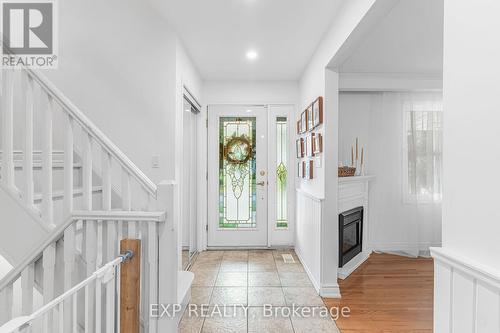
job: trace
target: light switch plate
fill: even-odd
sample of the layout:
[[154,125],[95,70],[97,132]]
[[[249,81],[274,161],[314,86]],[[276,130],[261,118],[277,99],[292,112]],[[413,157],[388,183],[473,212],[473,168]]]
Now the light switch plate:
[[160,166],[160,156],[158,155],[153,155],[152,158],[152,168],[159,168]]

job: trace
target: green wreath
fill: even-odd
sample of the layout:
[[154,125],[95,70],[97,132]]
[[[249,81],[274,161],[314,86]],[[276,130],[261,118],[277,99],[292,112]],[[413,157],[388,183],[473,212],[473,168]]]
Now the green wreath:
[[247,163],[252,156],[253,150],[252,145],[249,139],[245,136],[238,137],[234,137],[229,140],[224,148],[224,156],[227,161],[232,164],[243,164]]

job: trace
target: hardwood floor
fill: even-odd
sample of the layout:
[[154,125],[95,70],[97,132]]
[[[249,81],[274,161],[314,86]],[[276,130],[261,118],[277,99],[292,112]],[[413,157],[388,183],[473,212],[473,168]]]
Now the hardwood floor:
[[414,259],[385,254],[372,254],[369,259],[345,280],[339,280],[342,297],[341,299],[323,299],[328,307],[336,307],[341,308],[347,305],[352,310],[349,318],[339,318],[336,323],[342,333],[409,332],[415,333],[432,332],[433,320],[433,259],[422,258]]

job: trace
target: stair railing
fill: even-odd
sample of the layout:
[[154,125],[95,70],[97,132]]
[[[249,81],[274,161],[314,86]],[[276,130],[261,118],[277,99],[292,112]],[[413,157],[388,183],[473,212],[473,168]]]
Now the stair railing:
[[[55,133],[64,150],[64,201],[63,216],[67,218],[73,209],[74,174],[73,169],[75,154],[81,158],[82,174],[83,202],[80,208],[84,210],[110,210],[117,207],[112,207],[112,195],[121,198],[121,210],[151,210],[157,197],[157,186],[93,123],[57,88],[41,73],[32,69],[25,68],[21,70],[2,69],[1,108],[2,126],[1,130],[2,142],[1,186],[16,193],[30,207],[39,211],[41,218],[48,225],[53,226],[59,221],[54,221],[53,184],[53,157]],[[34,205],[34,184],[33,165],[34,143],[40,144],[41,156],[41,191],[42,201],[39,208]],[[14,131],[22,132],[23,170],[22,179],[15,179],[14,164]],[[92,195],[94,172],[99,172],[102,188],[102,203],[97,207],[93,207]],[[14,111],[24,118],[21,130],[18,123],[14,129]],[[21,110],[14,110],[14,99],[23,101]],[[35,141],[34,132],[41,134]],[[114,177],[119,179],[113,184]],[[118,205],[114,199],[114,206]]]
[[[91,288],[96,291],[96,309],[100,310],[102,306],[101,301],[102,301],[101,292],[104,286],[105,302],[105,310],[106,316],[96,316],[96,327],[100,327],[97,331],[101,331],[103,326],[106,332],[113,333],[117,328],[120,315],[120,308],[117,302],[119,299],[118,277],[120,276],[120,265],[135,254],[131,252],[127,252],[111,261],[95,271],[87,278],[31,314],[15,318],[0,327],[0,333],[6,333],[38,331],[41,326],[43,332],[78,332],[78,293],[84,290],[84,306],[86,307],[89,300],[90,292]],[[71,324],[70,331],[66,331],[64,325],[67,318],[71,319]],[[65,304],[71,304],[71,313],[65,314],[68,308]]]
[[[94,272],[106,262],[116,257],[119,252],[120,239],[141,239],[142,248],[141,253],[141,320],[143,328],[146,332],[157,332],[158,319],[149,317],[149,304],[158,304],[162,296],[159,289],[160,275],[165,288],[171,293],[176,293],[177,269],[165,267],[161,262],[171,263],[178,254],[175,243],[163,243],[175,239],[176,230],[162,212],[94,211],[95,212],[75,211],[66,222],[56,227],[48,238],[0,281],[0,326],[15,317],[29,315],[34,311],[34,298],[38,283],[45,305],[50,304],[58,296],[71,289],[76,283],[92,276]],[[96,318],[102,318],[105,314],[94,310],[100,299],[93,296],[95,292],[91,289],[85,300],[85,306],[79,306],[79,317],[84,319],[78,323],[79,327],[90,327],[91,332],[96,326]],[[64,309],[64,332],[70,332],[74,326],[72,304],[65,304]],[[20,280],[21,292],[14,300],[14,285]],[[37,281],[35,270],[37,265],[41,268],[43,277]],[[21,304],[21,313],[13,313],[14,303]],[[63,257],[62,261],[56,261],[56,253]],[[76,231],[79,227],[83,231],[78,238]],[[167,249],[165,253],[160,253],[161,249]],[[170,303],[176,303],[174,299]]]

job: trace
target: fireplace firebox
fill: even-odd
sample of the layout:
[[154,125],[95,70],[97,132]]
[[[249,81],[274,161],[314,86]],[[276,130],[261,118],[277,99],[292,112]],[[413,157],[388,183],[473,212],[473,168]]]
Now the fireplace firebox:
[[363,226],[363,207],[358,207],[339,214],[339,267],[343,267],[348,262],[358,254],[362,252]]

